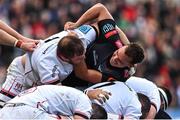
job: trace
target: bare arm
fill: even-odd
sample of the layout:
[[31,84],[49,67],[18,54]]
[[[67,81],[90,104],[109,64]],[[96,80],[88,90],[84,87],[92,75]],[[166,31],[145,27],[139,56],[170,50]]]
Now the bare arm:
[[100,3],[97,4],[93,6],[89,9],[80,17],[76,23],[71,22],[67,22],[65,25],[64,29],[66,30],[69,29],[73,29],[78,27],[88,22],[96,19],[96,21],[100,21],[104,19],[113,19],[113,18],[105,6]]
[[15,42],[16,41],[18,40],[14,37],[10,35],[6,32],[0,29],[0,36],[1,36],[0,40],[0,44],[4,45],[13,46]]
[[87,22],[91,21],[95,19],[98,21],[100,21],[104,19],[113,19],[113,18],[105,6],[100,3],[99,3],[95,5],[88,10],[80,17],[76,23],[78,26],[79,26],[86,23]]
[[0,29],[2,29],[2,30],[7,32],[7,33],[11,35],[17,39],[19,39],[23,36],[21,35],[13,29],[6,24],[2,21],[0,21]]
[[123,31],[118,27],[116,25],[116,29],[118,32],[122,42],[124,45],[130,44],[130,43],[127,37]]
[[[69,29],[73,29],[78,27],[88,22],[96,19],[97,22],[105,19],[110,19],[114,20],[112,16],[109,12],[105,6],[100,3],[99,3],[95,5],[88,10],[80,17],[76,23],[71,22],[67,22],[64,27],[65,30]],[[125,45],[130,43],[127,37],[121,29],[116,26],[116,28],[118,32],[120,37],[123,44],[125,44]],[[97,29],[98,31],[97,23],[94,24],[94,25]]]
[[149,111],[149,112],[146,118],[147,119],[154,119],[156,114],[156,109],[152,104]]
[[102,75],[103,74],[98,71],[90,69],[88,69],[86,64],[85,61],[82,61],[81,63],[74,65],[74,69],[76,76],[84,80],[88,81],[92,83],[96,83],[101,82]]
[[21,41],[28,42],[26,41],[30,42],[34,41],[32,42],[38,42],[36,40],[29,38],[26,37],[22,35],[17,32],[12,28],[2,21],[0,19],[0,29],[6,32],[10,35],[14,37],[18,40],[23,40]]
[[1,36],[0,40],[0,44],[10,46],[18,47],[26,51],[33,51],[36,47],[36,43],[34,42],[24,42],[20,41],[6,32],[0,29],[0,36]]
[[0,36],[1,36],[0,40],[0,44],[11,46],[19,47],[20,48],[26,51],[33,51],[36,47],[36,45],[39,41],[28,38],[23,36],[10,27],[2,21],[0,21]]

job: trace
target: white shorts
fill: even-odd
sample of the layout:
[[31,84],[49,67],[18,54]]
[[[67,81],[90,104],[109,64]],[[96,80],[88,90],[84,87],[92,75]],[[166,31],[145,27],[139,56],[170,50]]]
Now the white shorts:
[[6,106],[0,110],[0,118],[3,119],[39,119],[46,120],[44,119],[51,120],[57,120],[60,118],[56,115],[50,114],[40,109],[31,107],[32,106],[25,105],[21,105],[23,106],[9,107],[7,106],[6,108]]
[[21,60],[22,56],[15,58],[10,65],[7,71],[7,76],[5,81],[2,86],[2,88],[0,92],[0,100],[4,101],[8,101],[14,97],[22,91],[26,89],[27,89],[25,85],[24,84],[24,70]]

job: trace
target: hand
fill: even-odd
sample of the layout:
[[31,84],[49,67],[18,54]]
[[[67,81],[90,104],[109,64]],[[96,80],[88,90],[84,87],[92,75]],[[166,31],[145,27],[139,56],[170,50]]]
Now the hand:
[[22,41],[22,44],[20,48],[26,51],[33,52],[31,51],[35,51],[34,50],[37,46],[37,45],[39,42],[39,40],[36,40],[22,36],[21,35],[19,39]]
[[105,103],[107,99],[108,101],[109,97],[110,95],[111,97],[111,93],[107,91],[100,89],[92,89],[94,90],[89,90],[87,91],[87,95],[90,99],[94,99],[98,100],[101,104]]
[[29,38],[22,36],[18,39],[24,42],[35,42],[33,43],[38,44],[39,42],[39,40],[37,40]]
[[34,50],[37,46],[35,42],[22,42],[22,43],[20,48],[26,51],[33,52]]
[[77,28],[77,27],[76,23],[70,22],[66,22],[64,26],[64,30],[71,30]]

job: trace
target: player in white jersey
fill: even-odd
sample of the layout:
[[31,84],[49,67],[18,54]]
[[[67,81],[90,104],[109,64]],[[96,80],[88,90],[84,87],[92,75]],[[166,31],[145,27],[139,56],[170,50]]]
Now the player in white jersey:
[[[55,84],[59,83],[65,79],[72,71],[73,69],[73,65],[77,64],[77,65],[81,64],[84,59],[85,50],[88,44],[89,44],[95,40],[96,34],[95,30],[90,26],[88,25],[84,25],[74,30],[68,31],[63,31],[54,35],[53,35],[46,39],[40,41],[37,47],[34,51],[33,53],[28,53],[23,56],[22,56],[15,58],[9,67],[6,79],[2,86],[2,88],[0,92],[0,100],[5,102],[9,100],[15,96],[22,91],[29,88],[37,85],[48,84]],[[89,79],[94,80],[93,76]],[[82,75],[84,74],[79,74]]]
[[36,47],[36,43],[37,45],[38,41],[25,37],[20,34],[13,29],[5,23],[4,22],[0,20],[0,36],[1,36],[0,40],[0,44],[5,45],[17,47],[22,49],[26,51],[33,51]]
[[[142,106],[135,91],[127,86],[124,82],[116,81],[112,81],[114,82],[105,82],[96,84],[92,86],[85,90],[89,97],[94,94],[95,94],[97,89],[100,89],[105,90],[110,92],[111,94],[110,98],[104,103],[102,105],[110,115],[111,117],[109,118],[112,118],[112,114],[117,117],[113,117],[113,118],[117,119],[115,118],[123,119],[121,118],[128,119],[137,119],[144,118],[146,113],[148,113],[150,108],[150,102],[148,98],[147,97],[143,100],[147,100],[147,103],[144,103],[143,102]],[[98,101],[94,100],[94,102],[100,104]],[[147,104],[147,106],[143,106],[146,105]],[[142,108],[143,110],[140,109]],[[142,110],[142,114],[141,112]],[[147,110],[144,110],[145,109]]]
[[86,95],[81,91],[74,88],[69,87],[65,86],[49,85],[44,85],[40,86],[34,87],[24,91],[11,100],[7,102],[0,112],[0,118],[3,119],[61,119],[58,117],[63,116],[73,116],[74,119],[91,119],[89,118],[98,119],[105,119],[107,118],[107,114],[105,110],[101,106],[96,104],[92,104],[90,100],[87,95]]
[[[147,119],[154,119],[154,118],[158,112],[160,108],[161,109],[167,109],[168,106],[171,102],[172,97],[169,91],[167,90],[165,90],[159,87],[158,89],[157,85],[150,81],[144,78],[136,77],[133,76],[129,78],[126,82],[127,85],[133,89],[138,93],[141,93],[145,95],[150,99],[151,103],[151,107],[149,113],[147,117]],[[162,117],[161,119],[163,119]]]

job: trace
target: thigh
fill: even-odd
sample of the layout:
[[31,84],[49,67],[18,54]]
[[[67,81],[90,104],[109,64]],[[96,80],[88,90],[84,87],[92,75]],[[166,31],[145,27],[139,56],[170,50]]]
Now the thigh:
[[7,71],[7,74],[6,79],[2,86],[2,88],[0,94],[0,99],[4,101],[8,101],[9,100],[18,94],[25,89],[24,82],[24,71],[21,61],[21,57],[18,57],[13,60],[13,61],[10,65]]

